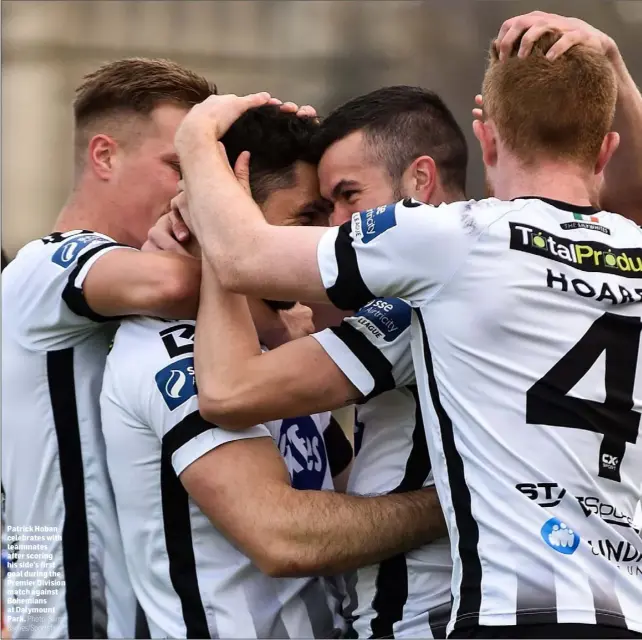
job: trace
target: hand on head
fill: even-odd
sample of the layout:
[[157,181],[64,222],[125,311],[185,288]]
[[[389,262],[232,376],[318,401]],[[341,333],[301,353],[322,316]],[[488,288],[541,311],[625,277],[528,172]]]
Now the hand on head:
[[512,18],[504,22],[495,41],[496,48],[501,62],[510,56],[519,41],[518,57],[527,57],[531,52],[533,46],[545,33],[556,31],[560,33],[561,37],[548,51],[546,55],[549,60],[554,60],[562,55],[575,45],[582,45],[595,50],[610,58],[618,54],[617,45],[611,37],[579,19],[536,11]]

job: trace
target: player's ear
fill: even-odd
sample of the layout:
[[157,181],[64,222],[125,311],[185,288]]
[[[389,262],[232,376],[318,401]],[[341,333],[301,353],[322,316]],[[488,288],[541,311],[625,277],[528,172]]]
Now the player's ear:
[[433,158],[425,155],[418,158],[412,163],[413,171],[414,193],[413,197],[420,202],[429,202],[437,184],[437,170],[435,162]]
[[428,156],[420,156],[411,163],[404,172],[401,181],[403,194],[422,202],[428,202],[437,184],[437,172],[435,163],[432,157]]
[[476,119],[473,123],[473,131],[476,138],[478,139],[482,153],[483,164],[488,167],[492,167],[496,165],[497,161],[497,142],[494,128],[490,122],[483,122]]
[[115,159],[117,154],[118,146],[117,142],[112,138],[104,134],[99,134],[92,137],[88,146],[88,165],[97,177],[103,180],[109,180],[113,173],[115,168]]
[[619,134],[616,132],[608,132],[603,140],[595,167],[594,172],[597,175],[603,172],[606,166],[619,146],[620,138]]

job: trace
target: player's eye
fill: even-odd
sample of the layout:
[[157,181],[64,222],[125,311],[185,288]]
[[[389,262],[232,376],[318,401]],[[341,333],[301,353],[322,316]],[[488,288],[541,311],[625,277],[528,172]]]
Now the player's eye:
[[341,193],[341,198],[348,203],[351,203],[355,197],[359,194],[359,191],[355,190],[346,190]]
[[176,162],[168,162],[169,166],[176,171],[180,178],[182,179],[182,174],[181,170],[180,163]]

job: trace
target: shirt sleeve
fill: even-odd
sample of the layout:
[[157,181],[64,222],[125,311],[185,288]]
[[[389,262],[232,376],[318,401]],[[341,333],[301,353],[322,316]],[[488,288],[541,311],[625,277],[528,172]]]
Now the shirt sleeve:
[[406,302],[396,298],[381,298],[368,303],[353,316],[347,318],[337,327],[333,327],[312,335],[319,342],[329,356],[367,400],[391,389],[415,383],[414,371],[410,346],[410,330],[412,309]]
[[147,409],[149,414],[146,421],[162,442],[163,455],[170,456],[175,473],[179,475],[193,462],[208,452],[228,442],[250,438],[270,436],[269,430],[263,424],[239,431],[225,430],[205,420],[199,413],[197,390],[194,375],[194,358],[190,356],[173,361],[155,374],[150,382],[151,394]]
[[118,320],[114,317],[106,317],[92,311],[84,298],[83,283],[92,266],[105,254],[116,249],[136,250],[102,235],[89,232],[76,232],[72,234],[54,234],[39,241],[46,245],[34,253],[28,253],[23,257],[19,255],[15,262],[17,268],[8,269],[3,275],[3,284],[11,293],[12,307],[10,312],[20,324],[20,333],[29,345],[42,349],[60,349],[72,346],[79,336],[93,330],[96,323]]
[[360,308],[377,297],[394,297],[406,299],[412,306],[420,305],[435,296],[443,285],[447,283],[467,257],[470,247],[481,231],[470,212],[473,202],[462,202],[435,207],[407,199],[401,202],[353,214],[352,220],[339,227],[328,230],[319,242],[317,253],[320,274],[329,298],[335,306],[345,310]]

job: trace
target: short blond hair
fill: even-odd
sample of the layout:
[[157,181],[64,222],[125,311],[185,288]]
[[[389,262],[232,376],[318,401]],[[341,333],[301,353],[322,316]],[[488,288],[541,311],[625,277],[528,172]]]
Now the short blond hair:
[[534,45],[531,54],[525,58],[518,58],[519,39],[509,58],[499,62],[496,46],[491,44],[489,60],[483,83],[484,112],[495,124],[502,141],[527,166],[544,157],[562,158],[588,167],[595,165],[604,137],[612,128],[617,96],[617,85],[614,70],[605,56],[582,45],[576,45],[554,61],[546,59],[546,52],[562,35],[558,32],[545,33]]
[[107,63],[85,77],[77,88],[73,106],[77,157],[84,152],[92,133],[98,124],[108,122],[113,125],[116,121],[149,116],[156,107],[165,104],[175,104],[189,109],[217,92],[217,87],[202,76],[171,60],[133,57]]

